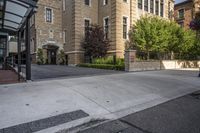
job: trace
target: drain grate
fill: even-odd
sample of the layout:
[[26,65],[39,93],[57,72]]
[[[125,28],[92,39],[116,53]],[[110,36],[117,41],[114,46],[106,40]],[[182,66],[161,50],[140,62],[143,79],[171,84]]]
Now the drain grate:
[[69,113],[62,114],[55,116],[34,121],[22,124],[21,124],[14,126],[2,129],[0,129],[0,133],[30,133],[35,132],[48,128],[62,124],[75,120],[89,116],[88,114],[81,110],[77,110]]

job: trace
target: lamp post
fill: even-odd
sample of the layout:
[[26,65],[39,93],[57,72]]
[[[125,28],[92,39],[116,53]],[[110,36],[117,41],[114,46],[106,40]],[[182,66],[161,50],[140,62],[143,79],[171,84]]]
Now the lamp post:
[[198,75],[200,78],[200,66],[199,69],[199,75]]

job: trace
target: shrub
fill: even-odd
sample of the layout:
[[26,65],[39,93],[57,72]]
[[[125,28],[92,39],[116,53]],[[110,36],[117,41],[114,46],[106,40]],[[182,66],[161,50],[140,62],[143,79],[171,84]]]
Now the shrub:
[[96,58],[91,62],[94,64],[105,64],[118,65],[124,65],[124,59],[118,58],[116,58],[116,64],[114,63],[114,59],[111,55],[110,57],[102,58]]
[[44,59],[43,50],[40,48],[38,48],[37,53],[37,64],[39,65],[44,64]]
[[60,65],[64,65],[66,61],[64,50],[60,50],[59,54],[58,55],[58,62]]
[[82,67],[95,68],[99,69],[103,69],[116,70],[122,70],[122,72],[125,68],[124,65],[117,65],[103,64],[90,64],[84,63],[86,64],[80,64],[77,66]]

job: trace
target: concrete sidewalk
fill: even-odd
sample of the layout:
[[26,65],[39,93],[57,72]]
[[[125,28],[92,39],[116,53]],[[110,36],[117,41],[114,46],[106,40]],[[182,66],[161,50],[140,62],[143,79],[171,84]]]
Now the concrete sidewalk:
[[[165,71],[154,71],[146,72],[128,73],[98,76],[77,78],[35,82],[11,85],[0,85],[0,129],[40,119],[81,109],[90,115],[88,118],[76,123],[79,124],[89,121],[91,119],[116,119],[127,115],[156,105],[181,96],[200,90],[200,78],[197,77],[197,71],[176,71],[169,70]],[[54,127],[41,132],[48,132],[48,133],[57,131],[58,127]],[[66,128],[66,124],[64,126],[60,128]],[[76,126],[75,123],[70,126]]]

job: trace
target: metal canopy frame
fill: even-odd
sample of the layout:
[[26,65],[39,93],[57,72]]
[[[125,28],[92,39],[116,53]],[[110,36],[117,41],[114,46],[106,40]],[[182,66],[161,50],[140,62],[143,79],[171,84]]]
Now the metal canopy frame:
[[28,16],[35,10],[37,6],[36,7],[37,0],[0,0],[0,27],[1,31],[4,30],[2,31],[8,30],[8,32],[13,33],[13,32],[17,33],[25,24],[25,20],[26,21]]
[[22,71],[21,70],[22,66],[21,65],[21,51],[22,37],[22,33],[25,32],[25,36],[26,56],[26,80],[31,80],[31,65],[30,46],[30,19],[31,17],[36,11],[37,6],[36,5],[38,0],[0,0],[0,32],[7,33],[10,35],[17,35],[18,37],[18,70],[19,80],[21,79],[21,75],[20,75]]

